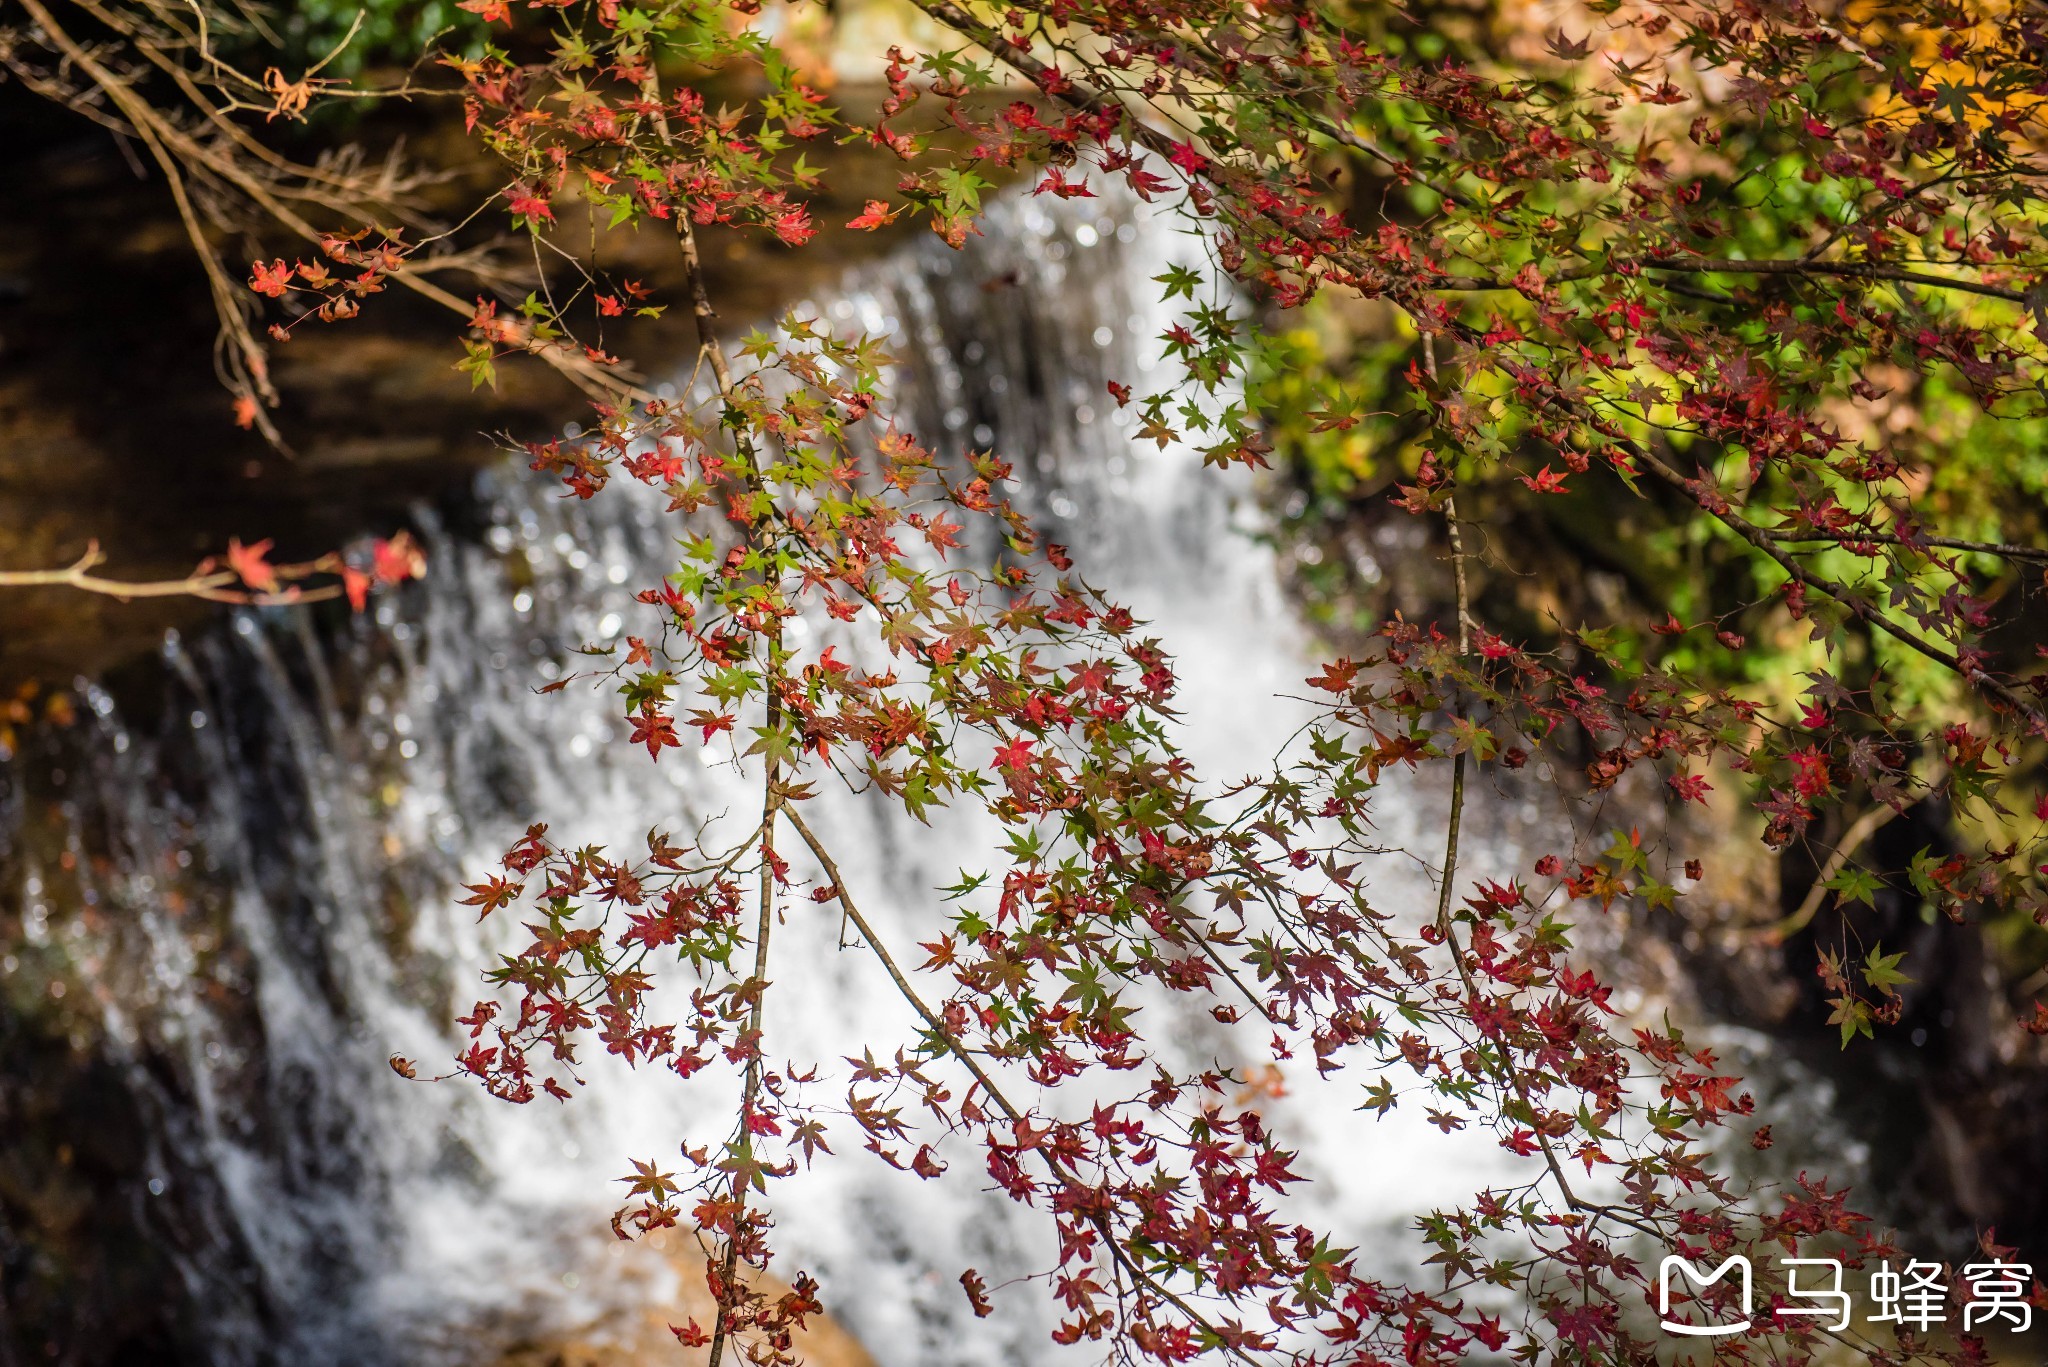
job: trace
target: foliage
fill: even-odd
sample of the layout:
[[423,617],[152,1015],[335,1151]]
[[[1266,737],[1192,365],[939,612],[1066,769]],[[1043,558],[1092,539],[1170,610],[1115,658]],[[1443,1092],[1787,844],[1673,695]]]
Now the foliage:
[[[1704,800],[1711,771],[1744,775],[1770,844],[1793,841],[1831,809],[1942,797],[1979,824],[1975,846],[1913,861],[1912,890],[1940,914],[2045,916],[2041,806],[2016,805],[2007,778],[2048,740],[2041,667],[2002,649],[2042,544],[2002,544],[2039,479],[2044,254],[2036,187],[2048,22],[2027,8],[1605,0],[1510,66],[1461,64],[1365,6],[1075,0],[985,10],[916,0],[956,47],[893,48],[879,117],[853,118],[781,51],[757,0],[464,1],[501,39],[444,66],[477,139],[506,165],[500,211],[554,260],[524,299],[478,297],[461,364],[482,385],[509,355],[535,355],[578,376],[598,401],[593,435],[528,447],[530,462],[587,499],[621,474],[667,492],[681,554],[623,655],[598,668],[651,761],[686,743],[733,751],[760,780],[760,818],[738,842],[658,829],[628,851],[559,848],[537,827],[469,891],[482,915],[523,915],[533,939],[495,971],[458,1066],[510,1101],[572,1096],[588,1048],[685,1075],[722,1069],[738,1094],[730,1139],[639,1170],[621,1236],[687,1222],[708,1242],[717,1318],[678,1335],[763,1364],[788,1360],[788,1329],[818,1307],[809,1281],[770,1301],[738,1275],[770,1259],[772,1183],[852,1142],[931,1181],[970,1143],[992,1181],[1057,1224],[1060,1339],[1102,1341],[1117,1359],[1447,1363],[1511,1349],[1530,1361],[1639,1362],[1656,1352],[1650,1254],[1768,1247],[1890,1250],[1827,1182],[1752,1194],[1717,1173],[1716,1131],[1753,1110],[1736,1079],[1667,1024],[1616,1021],[1607,986],[1570,959],[1572,917],[1626,898],[1668,908],[1698,870],[1632,836],[1543,856],[1525,883],[1461,884],[1458,819],[1473,769],[1575,768],[1594,794],[1643,769],[1683,801]],[[1312,679],[1319,719],[1266,777],[1218,791],[1174,747],[1171,658],[1003,500],[999,455],[944,459],[892,423],[877,342],[794,317],[727,356],[697,264],[706,234],[755,231],[799,249],[822,232],[806,204],[832,140],[889,148],[904,177],[846,229],[915,216],[958,245],[998,173],[1025,168],[1036,193],[1074,198],[1111,179],[1204,223],[1219,268],[1284,319],[1324,297],[1374,301],[1415,338],[1399,371],[1304,373],[1299,329],[1260,327],[1209,277],[1170,269],[1159,282],[1185,313],[1165,339],[1186,380],[1165,394],[1111,389],[1150,440],[1191,442],[1219,467],[1266,464],[1273,431],[1238,381],[1304,405],[1279,431],[1365,468],[1336,434],[1381,429],[1413,456],[1391,479],[1395,507],[1443,526],[1458,590],[1444,623],[1387,622],[1369,659],[1335,659]],[[1277,1055],[1358,1077],[1367,1107],[1420,1106],[1446,1130],[1481,1124],[1531,1164],[1530,1182],[1427,1217],[1428,1284],[1380,1282],[1294,1212],[1290,1156],[1223,1072],[1166,1069],[1135,1008],[1161,991],[1189,995]],[[1464,533],[1475,501],[1502,487],[1711,536],[1719,569],[1673,587],[1664,621],[1585,620],[1527,642],[1474,614]],[[836,782],[909,810],[973,804],[1008,830],[1004,864],[947,891],[915,966],[876,936],[804,806]],[[772,1062],[773,931],[801,896],[836,906],[923,1028],[857,1059]],[[615,228],[675,235],[708,383],[672,401],[638,390],[607,346],[604,321],[669,306],[599,268],[569,204]],[[307,319],[343,320],[390,281],[420,287],[417,243],[351,206],[327,229],[275,215],[320,253],[257,263],[248,284]],[[1374,905],[1372,799],[1385,773],[1447,770],[1453,811],[1434,909]],[[1844,1042],[1895,1017],[1908,965],[1876,943],[1822,959]],[[1742,618],[1767,609],[1811,636],[1797,694],[1744,695]],[[1807,1361],[1824,1331],[1771,1321],[1710,1346],[1718,1361]],[[676,75],[744,72],[757,93],[718,109]],[[1851,1339],[1874,1361],[1972,1356],[1975,1347]],[[1876,875],[1842,864],[1829,875],[1851,924]],[[280,79],[270,113],[298,114],[323,87]],[[1336,181],[1379,180],[1391,212]],[[1909,391],[1911,421],[1875,420]]]
[[442,48],[454,49],[479,39],[477,20],[459,9],[453,0],[378,0],[369,4],[345,3],[340,0],[296,0],[281,17],[282,37],[287,51],[306,65],[336,54],[326,67],[337,76],[354,76],[377,64],[407,65]]

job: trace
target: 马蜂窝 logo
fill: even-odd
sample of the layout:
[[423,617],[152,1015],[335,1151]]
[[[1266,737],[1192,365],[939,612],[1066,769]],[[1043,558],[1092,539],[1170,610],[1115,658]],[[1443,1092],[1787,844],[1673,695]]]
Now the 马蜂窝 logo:
[[[1667,1255],[1660,1264],[1658,1281],[1660,1317],[1663,1329],[1674,1334],[1693,1336],[1716,1336],[1742,1332],[1750,1327],[1750,1310],[1752,1298],[1752,1273],[1748,1259],[1740,1255],[1731,1256],[1705,1274],[1690,1262],[1676,1255]],[[1674,1273],[1682,1272],[1695,1286],[1703,1287],[1717,1283],[1733,1269],[1739,1277],[1742,1318],[1739,1322],[1707,1325],[1685,1324],[1672,1319],[1671,1293]]]
[[[1753,1281],[1749,1258],[1735,1254],[1706,1271],[1679,1255],[1665,1256],[1658,1271],[1658,1306],[1662,1328],[1675,1335],[1707,1337],[1741,1333],[1752,1327]],[[1873,1322],[1891,1322],[1923,1332],[1947,1322],[1950,1293],[1943,1264],[1914,1260],[1897,1272],[1887,1260],[1868,1273]],[[1974,1333],[1993,1325],[2023,1334],[2031,1328],[2033,1307],[2037,1302],[2031,1265],[1997,1260],[1966,1265],[1962,1270],[1970,1295],[1963,1308],[1963,1332]],[[1781,1328],[1788,1317],[1832,1317],[1833,1323],[1820,1327],[1836,1332],[1848,1329],[1853,1317],[1853,1302],[1844,1286],[1845,1268],[1839,1259],[1789,1258],[1776,1260],[1785,1273],[1785,1286],[1770,1316]],[[1694,1323],[1673,1318],[1673,1285],[1681,1277],[1698,1290],[1718,1284],[1733,1274],[1731,1284],[1739,1290],[1740,1316],[1711,1323]],[[1704,1303],[1696,1293],[1686,1298],[1704,1309]]]

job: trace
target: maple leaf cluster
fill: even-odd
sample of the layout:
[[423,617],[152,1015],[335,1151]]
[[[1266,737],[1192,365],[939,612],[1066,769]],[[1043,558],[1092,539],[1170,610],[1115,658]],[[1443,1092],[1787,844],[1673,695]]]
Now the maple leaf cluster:
[[[1897,1252],[1827,1181],[1750,1191],[1725,1173],[1718,1133],[1757,1108],[1714,1052],[1631,1016],[1573,946],[1573,922],[1625,907],[1668,913],[1703,867],[1638,828],[1539,854],[1524,881],[1459,879],[1459,815],[1472,774],[1532,776],[1593,801],[1640,772],[1680,804],[1740,785],[1768,846],[1790,846],[1847,810],[1939,801],[1989,812],[1975,844],[1918,859],[1899,882],[1937,915],[2048,923],[2048,808],[2020,802],[2047,731],[2048,672],[2012,649],[2040,547],[1960,535],[1926,434],[1860,419],[1893,385],[1914,386],[1983,419],[2040,420],[2047,257],[2035,212],[2048,30],[2026,9],[1877,3],[1849,10],[1622,0],[1536,58],[1423,61],[1349,6],[1074,0],[985,11],[915,0],[954,47],[888,51],[881,109],[858,121],[775,46],[755,4],[485,2],[493,41],[447,57],[473,137],[503,162],[505,219],[566,262],[568,287],[475,303],[461,365],[482,384],[515,352],[572,369],[598,396],[591,433],[525,447],[532,468],[590,499],[621,475],[662,492],[681,551],[623,648],[595,646],[581,683],[615,689],[630,746],[711,748],[760,778],[760,815],[744,833],[655,831],[629,851],[559,848],[536,826],[468,894],[482,916],[525,916],[456,1066],[509,1102],[574,1096],[586,1051],[738,1084],[730,1137],[630,1177],[620,1236],[688,1223],[713,1242],[714,1323],[678,1327],[683,1342],[783,1364],[814,1288],[773,1299],[740,1274],[772,1257],[771,1184],[850,1146],[925,1181],[967,1165],[1057,1227],[1058,1339],[1100,1341],[1121,1358],[1447,1364],[1498,1351],[1573,1363],[1651,1360],[1649,1252],[1826,1247],[1866,1261]],[[1308,680],[1317,718],[1271,773],[1219,790],[1176,747],[1172,655],[1003,497],[1012,467],[996,452],[940,453],[892,420],[882,342],[792,316],[726,354],[700,267],[705,236],[752,231],[799,250],[819,234],[808,145],[862,140],[902,161],[900,182],[836,231],[865,232],[915,216],[956,247],[973,233],[990,174],[1021,170],[1030,194],[1085,200],[1109,185],[1201,223],[1218,274],[1169,266],[1156,282],[1180,312],[1160,338],[1178,382],[1153,395],[1109,382],[1140,440],[1194,446],[1213,467],[1267,466],[1290,418],[1330,441],[1383,433],[1389,505],[1440,529],[1458,590],[1443,622],[1395,620]],[[1360,1090],[1367,1111],[1417,1107],[1441,1130],[1483,1129],[1530,1166],[1529,1182],[1419,1219],[1429,1277],[1384,1280],[1303,1217],[1295,1165],[1247,1076],[1169,1067],[1138,1006],[1164,995],[1196,1003],[1255,1055]],[[1516,640],[1470,593],[1472,508],[1500,494],[1682,528],[1726,557],[1732,598],[1668,604],[1639,621],[1557,623],[1550,640]],[[877,935],[804,808],[828,784],[928,815],[974,805],[1006,832],[994,866],[935,896],[916,962]],[[854,1057],[777,1062],[772,938],[799,895],[841,910],[848,938],[914,1010],[918,1031]],[[561,228],[572,200],[607,225],[676,239],[707,374],[680,399],[642,392],[595,327],[660,309]],[[1257,406],[1287,320],[1340,296],[1400,320],[1381,396],[1338,367],[1289,373],[1316,406],[1280,415]],[[1433,908],[1376,906],[1374,801],[1389,774],[1445,773],[1453,811]],[[397,234],[328,237],[324,263],[257,262],[250,289],[337,322],[410,267]],[[1899,1018],[1910,976],[1880,945],[1819,963],[1844,1041]],[[1761,695],[1713,664],[1752,649],[1738,623],[1769,617],[1810,647],[1796,691]],[[1811,1361],[1821,1330],[1768,1320],[1708,1347],[1718,1361]],[[1844,921],[1886,886],[1849,851],[1827,878]],[[759,94],[713,111],[679,70],[744,70]],[[1867,1351],[1968,1361],[1980,1344]],[[687,1011],[658,1011],[655,982],[686,982]],[[960,1283],[976,1315],[994,1294],[971,1268]],[[2042,1034],[2042,1007],[2014,1005],[2014,1031]]]

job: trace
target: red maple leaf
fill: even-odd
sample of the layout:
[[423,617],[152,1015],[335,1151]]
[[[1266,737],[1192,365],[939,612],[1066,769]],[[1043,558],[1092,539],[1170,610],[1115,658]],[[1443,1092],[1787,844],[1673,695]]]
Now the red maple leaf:
[[1094,197],[1094,192],[1085,181],[1067,181],[1061,168],[1054,166],[1033,190],[1034,195],[1050,192],[1060,198]]
[[999,769],[1014,771],[1021,770],[1027,767],[1033,757],[1032,747],[1026,739],[1019,737],[1008,744],[997,749],[994,755],[994,765]]
[[1140,196],[1149,203],[1154,195],[1172,188],[1172,181],[1134,166],[1126,174],[1127,181]]
[[1673,790],[1685,801],[1704,803],[1706,793],[1711,791],[1711,785],[1701,776],[1680,774],[1672,776],[1668,781]]
[[275,298],[283,295],[296,268],[277,258],[268,267],[260,262],[252,263],[252,275],[249,288],[258,293]]
[[254,590],[266,593],[276,592],[281,585],[275,569],[267,563],[266,557],[274,542],[267,539],[253,546],[245,546],[238,540],[231,540],[227,554],[229,565],[245,585]]
[[1310,677],[1307,681],[1312,687],[1335,693],[1343,693],[1349,690],[1359,671],[1358,663],[1346,658],[1326,663],[1320,675]]
[[424,567],[424,560],[417,546],[408,535],[403,533],[389,540],[379,539],[373,544],[373,572],[377,583],[394,584],[420,576]]
[[849,229],[871,231],[879,228],[894,220],[896,214],[890,210],[885,201],[872,199],[866,202],[863,212],[845,225]]
[[960,544],[958,534],[961,529],[959,524],[946,522],[942,514],[932,518],[925,530],[926,540],[937,550],[943,559],[946,552]]
[[[512,215],[528,220],[529,224],[535,226],[543,219],[552,221],[554,217],[548,200],[537,191],[524,185],[516,185],[506,194]],[[463,8],[472,8],[464,4]]]
[[649,705],[639,714],[631,718],[632,728],[630,743],[646,745],[651,757],[658,761],[662,747],[678,747],[680,742],[675,732],[673,719]]
[[788,246],[800,246],[811,238],[816,231],[805,208],[797,207],[780,214],[774,221],[772,226],[778,238]]

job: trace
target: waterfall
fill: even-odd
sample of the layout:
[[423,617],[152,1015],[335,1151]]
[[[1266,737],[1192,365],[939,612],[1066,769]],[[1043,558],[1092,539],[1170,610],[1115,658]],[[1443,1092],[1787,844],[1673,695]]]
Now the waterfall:
[[[657,818],[683,829],[746,803],[744,778],[688,746],[655,764],[620,740],[612,695],[575,688],[542,698],[577,642],[622,636],[649,613],[630,593],[664,571],[671,544],[654,507],[624,487],[580,503],[516,466],[490,474],[461,518],[421,514],[429,577],[345,625],[301,609],[250,611],[165,647],[161,697],[138,701],[84,684],[85,707],[53,769],[18,760],[5,777],[3,897],[18,899],[22,939],[0,970],[71,980],[143,1121],[148,1173],[145,1219],[177,1268],[215,1363],[476,1364],[676,1294],[675,1278],[605,1276],[606,1223],[631,1158],[665,1158],[726,1128],[730,1096],[664,1072],[597,1065],[576,1101],[507,1107],[464,1082],[406,1083],[385,1065],[398,1052],[438,1070],[500,933],[452,901],[531,820],[548,820],[561,840],[631,846]],[[1172,218],[1117,199],[1048,202],[1010,196],[963,253],[929,240],[854,273],[812,309],[832,328],[890,333],[902,360],[894,386],[903,427],[948,451],[991,445],[1017,462],[1018,500],[1177,655],[1187,750],[1213,780],[1259,771],[1289,736],[1313,647],[1289,614],[1250,485],[1136,436],[1104,383],[1168,384],[1156,337],[1172,321],[1150,278],[1171,261],[1200,262],[1203,243]],[[972,1159],[928,1184],[853,1150],[775,1190],[784,1271],[810,1270],[831,1312],[885,1364],[957,1367],[1053,1360],[1044,1288],[1000,1286],[1053,1260],[1046,1224],[984,1188]],[[1445,1136],[1401,1112],[1382,1122],[1358,1111],[1355,1081],[1306,1088],[1274,1103],[1275,1122],[1301,1149],[1319,1219],[1390,1267],[1414,1257],[1400,1232],[1414,1212],[1459,1200],[1508,1164],[1484,1132]],[[837,948],[835,914],[803,904],[776,945],[766,1044],[770,1057],[825,1060],[909,1038],[909,1014],[860,950]],[[937,889],[979,864],[987,832],[964,815],[927,829],[869,803],[826,798],[815,818],[883,932],[904,947],[937,928]],[[1537,817],[1503,797],[1476,813],[1468,867],[1482,877],[1518,868],[1516,827]],[[1382,807],[1385,843],[1427,851],[1441,838],[1443,796],[1418,786]],[[1426,871],[1395,859],[1377,880],[1382,901],[1429,900]],[[1153,1030],[1193,1057],[1234,1047],[1191,1017]],[[996,1314],[977,1321],[954,1280],[970,1264],[998,1288]]]

